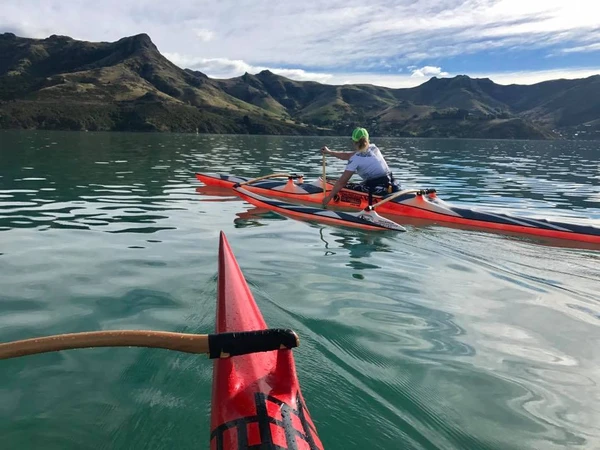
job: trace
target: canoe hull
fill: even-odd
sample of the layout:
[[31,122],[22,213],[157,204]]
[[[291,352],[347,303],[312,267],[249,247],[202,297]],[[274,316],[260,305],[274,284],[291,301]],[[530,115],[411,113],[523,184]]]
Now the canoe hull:
[[[321,450],[322,446],[303,399],[297,377],[292,350],[278,350],[216,360],[213,369],[213,379],[210,446],[211,450],[246,449],[298,449]],[[218,293],[216,323],[216,333],[267,329],[266,324],[231,250],[225,235],[221,232],[219,250]]]

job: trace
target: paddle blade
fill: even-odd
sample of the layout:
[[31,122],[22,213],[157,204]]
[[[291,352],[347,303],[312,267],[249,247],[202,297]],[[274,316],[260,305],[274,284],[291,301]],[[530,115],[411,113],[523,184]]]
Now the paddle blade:
[[378,214],[374,211],[363,211],[356,216],[361,219],[379,226],[385,228],[396,231],[407,232],[406,228],[393,221],[383,217]]

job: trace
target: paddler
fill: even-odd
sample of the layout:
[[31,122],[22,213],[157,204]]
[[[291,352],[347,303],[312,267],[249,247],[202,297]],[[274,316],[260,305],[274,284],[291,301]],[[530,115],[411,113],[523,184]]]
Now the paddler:
[[[332,151],[325,146],[321,150],[322,153],[332,155],[339,159],[348,161],[345,170],[334,186],[332,190],[323,200],[323,206],[326,206],[338,193],[344,187],[357,191],[369,193],[369,203],[372,203],[372,195],[385,195],[400,190],[400,185],[395,180],[387,164],[378,147],[374,144],[370,143],[368,131],[364,128],[359,127],[354,129],[352,136],[353,144],[355,151],[351,152],[338,152]],[[359,183],[347,183],[355,172],[361,177],[363,181]]]

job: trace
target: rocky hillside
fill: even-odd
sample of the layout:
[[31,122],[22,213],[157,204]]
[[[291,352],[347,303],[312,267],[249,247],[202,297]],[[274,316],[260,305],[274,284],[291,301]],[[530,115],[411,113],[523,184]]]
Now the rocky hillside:
[[164,57],[146,34],[124,38],[114,43],[91,43],[54,35],[42,40],[22,38],[7,33],[0,35],[0,128],[19,128],[209,132],[214,133],[301,134],[347,134],[357,123],[368,127],[373,134],[393,136],[513,138],[540,139],[566,137],[600,138],[600,76],[577,80],[556,80],[529,86],[499,85],[488,79],[472,79],[466,76],[441,79],[434,78],[413,89],[394,89],[365,85],[348,85],[338,86],[290,80],[267,71],[224,80],[212,79],[197,71],[179,68]]
[[54,36],[41,40],[19,38],[11,34],[2,34],[0,40],[0,128],[34,128],[57,129],[195,131],[221,133],[309,133],[306,129],[258,107],[227,94],[215,82],[204,75],[183,70],[162,56],[148,36],[144,34],[122,39],[113,43],[93,43],[78,41],[62,36]]

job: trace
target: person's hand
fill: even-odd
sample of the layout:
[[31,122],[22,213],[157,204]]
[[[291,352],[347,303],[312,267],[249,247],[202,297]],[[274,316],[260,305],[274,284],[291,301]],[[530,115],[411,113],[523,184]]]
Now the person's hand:
[[322,201],[322,206],[325,207],[326,207],[329,202],[331,201],[332,197],[330,194],[326,196],[325,196]]
[[321,149],[321,153],[324,155],[326,154],[330,154],[332,153],[331,150],[329,150],[327,146],[323,146]]

